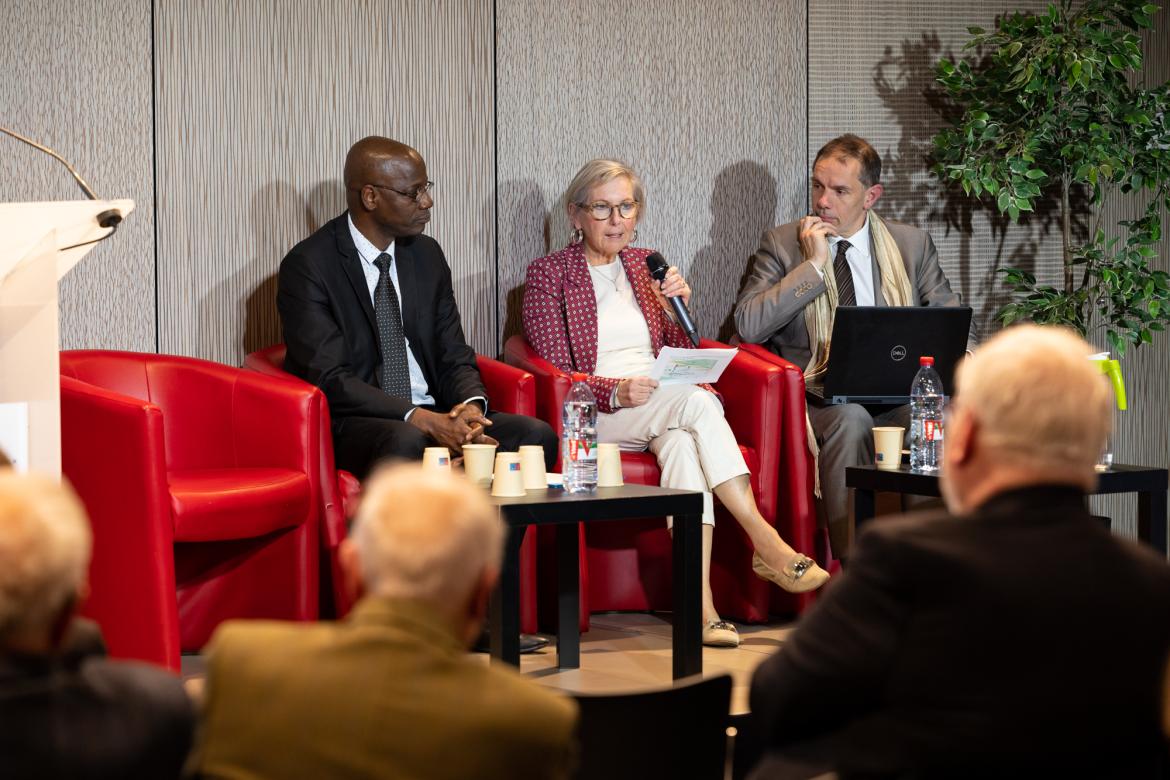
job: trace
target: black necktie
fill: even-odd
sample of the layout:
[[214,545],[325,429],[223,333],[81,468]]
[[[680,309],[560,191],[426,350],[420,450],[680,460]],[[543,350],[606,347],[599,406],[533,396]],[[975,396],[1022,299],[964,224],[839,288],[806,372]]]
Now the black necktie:
[[408,400],[412,398],[405,337],[397,294],[388,270],[392,259],[388,254],[382,253],[373,261],[379,270],[379,277],[374,290],[375,313],[380,343],[382,362],[380,379],[382,388],[387,394]]
[[844,240],[837,242],[837,249],[834,264],[834,273],[838,294],[838,306],[856,306],[856,299],[853,276],[845,254],[852,245]]

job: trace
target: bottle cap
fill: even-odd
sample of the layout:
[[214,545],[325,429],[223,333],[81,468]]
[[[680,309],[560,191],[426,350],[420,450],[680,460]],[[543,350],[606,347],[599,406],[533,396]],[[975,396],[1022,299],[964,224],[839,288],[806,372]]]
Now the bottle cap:
[[920,356],[920,366],[934,366],[934,360],[933,356]]

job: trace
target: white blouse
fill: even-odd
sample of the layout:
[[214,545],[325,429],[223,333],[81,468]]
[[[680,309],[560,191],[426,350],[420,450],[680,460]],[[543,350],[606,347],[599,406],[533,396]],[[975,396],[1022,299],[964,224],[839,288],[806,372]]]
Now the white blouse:
[[616,378],[647,375],[655,360],[649,330],[620,260],[616,259],[605,266],[588,266],[597,302],[598,324],[598,351],[595,375]]

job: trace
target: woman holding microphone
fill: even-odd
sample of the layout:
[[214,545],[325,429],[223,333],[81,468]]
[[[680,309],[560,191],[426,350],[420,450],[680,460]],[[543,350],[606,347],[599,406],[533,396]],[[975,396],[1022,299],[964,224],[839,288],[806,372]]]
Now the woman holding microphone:
[[657,457],[663,487],[703,491],[705,499],[702,540],[704,645],[734,647],[740,643],[735,627],[719,617],[714,606],[709,580],[714,518],[711,493],[718,497],[748,535],[754,548],[753,570],[793,594],[819,588],[830,576],[809,558],[794,551],[760,515],[749,482],[749,472],[715,393],[708,385],[661,385],[646,375],[663,346],[689,346],[686,335],[673,318],[668,298],[677,296],[689,302],[691,289],[673,266],[660,284],[651,278],[645,259],[653,250],[631,247],[645,201],[642,183],[632,168],[618,161],[599,159],[586,163],[570,183],[565,203],[573,231],[571,243],[560,251],[532,261],[528,267],[523,306],[523,327],[530,346],[561,371],[583,373],[598,402],[598,442],[615,442],[625,451],[650,451]]

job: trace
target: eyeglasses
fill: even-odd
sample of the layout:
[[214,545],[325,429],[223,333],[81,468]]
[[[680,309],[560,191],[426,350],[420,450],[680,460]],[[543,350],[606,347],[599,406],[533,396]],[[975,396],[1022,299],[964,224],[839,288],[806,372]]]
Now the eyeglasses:
[[427,180],[425,184],[417,188],[412,192],[406,192],[384,185],[370,183],[370,185],[376,188],[388,190],[419,203],[423,197],[431,193],[435,185],[433,181]]
[[639,205],[636,201],[626,201],[615,205],[600,201],[590,204],[581,203],[575,204],[580,208],[589,212],[593,219],[600,221],[609,220],[615,208],[623,219],[632,218],[637,212]]

